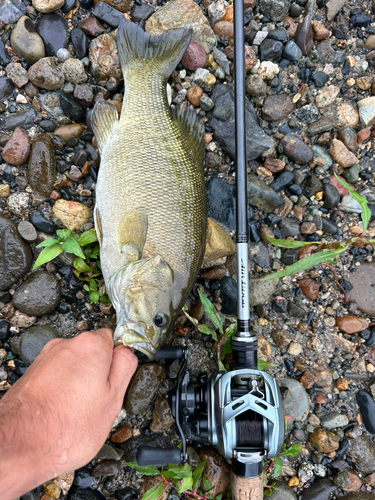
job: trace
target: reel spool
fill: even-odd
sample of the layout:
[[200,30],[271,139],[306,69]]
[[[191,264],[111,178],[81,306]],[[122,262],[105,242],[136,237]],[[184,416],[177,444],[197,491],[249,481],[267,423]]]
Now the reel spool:
[[204,374],[200,377],[199,383],[195,385],[190,384],[190,374],[187,368],[187,351],[181,347],[163,347],[158,354],[157,359],[181,359],[182,363],[178,374],[176,387],[169,392],[169,401],[182,442],[182,449],[176,448],[161,449],[150,447],[139,447],[137,457],[138,465],[165,465],[169,463],[179,463],[186,460],[187,440],[214,445],[226,459],[232,459],[233,473],[240,478],[260,478],[263,458],[274,457],[281,451],[284,437],[284,418],[280,392],[274,378],[262,371],[249,369],[238,369],[227,372],[220,372],[210,377]]

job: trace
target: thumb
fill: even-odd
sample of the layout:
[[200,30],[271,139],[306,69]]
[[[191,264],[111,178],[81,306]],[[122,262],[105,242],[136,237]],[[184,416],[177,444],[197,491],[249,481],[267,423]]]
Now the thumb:
[[112,390],[114,390],[116,394],[120,394],[124,395],[127,389],[129,383],[138,365],[138,360],[130,348],[129,348],[122,345],[114,348],[112,362],[108,378]]

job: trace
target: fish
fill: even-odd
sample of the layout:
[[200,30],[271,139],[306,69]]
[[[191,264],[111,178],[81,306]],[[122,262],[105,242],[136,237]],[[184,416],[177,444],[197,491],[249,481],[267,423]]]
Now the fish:
[[101,267],[108,295],[116,312],[116,327],[114,333],[114,344],[132,347],[152,360],[172,328],[196,280],[204,256],[207,219],[206,197],[204,177],[204,125],[200,123],[194,108],[169,108],[166,87],[168,78],[176,67],[190,42],[192,33],[189,29],[182,28],[170,30],[158,36],[152,36],[130,21],[123,19],[118,29],[116,39],[119,59],[123,74],[125,90],[120,118],[114,105],[104,100],[97,101],[92,114],[92,127],[101,157],[100,167],[97,180],[94,219],[99,242]]

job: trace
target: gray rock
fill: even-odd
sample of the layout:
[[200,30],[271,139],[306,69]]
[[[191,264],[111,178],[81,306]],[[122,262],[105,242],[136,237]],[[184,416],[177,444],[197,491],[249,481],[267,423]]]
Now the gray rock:
[[314,157],[323,157],[326,161],[325,165],[323,166],[324,170],[328,170],[332,165],[333,161],[327,150],[320,146],[316,145],[315,144],[312,148],[314,152]]
[[[233,159],[235,155],[235,129],[234,124],[235,120],[234,109],[234,98],[233,89],[226,85],[217,85],[212,93],[211,97],[216,107],[225,107],[229,112],[229,118],[224,122],[214,117],[214,112],[210,112],[208,116],[208,125],[212,128],[215,138],[227,154]],[[258,124],[254,110],[250,102],[246,100],[246,117],[247,135],[246,139],[247,151],[247,160],[249,161],[259,157],[273,146],[273,141],[269,138]]]
[[28,221],[21,221],[18,226],[18,231],[20,235],[24,240],[28,242],[32,242],[36,241],[37,237],[37,233],[35,227]]
[[361,262],[359,267],[357,267],[355,271],[348,279],[353,287],[349,294],[349,300],[357,305],[357,308],[371,318],[375,316],[375,303],[373,289],[374,291],[373,284],[375,281],[375,262]]
[[279,225],[280,230],[281,234],[284,239],[291,237],[299,236],[300,232],[300,227],[298,222],[290,218],[283,218]]
[[291,4],[290,0],[260,0],[259,5],[261,13],[265,15],[273,21],[281,21],[284,19],[288,12]]
[[20,340],[20,356],[21,358],[27,366],[31,365],[35,358],[39,355],[43,348],[49,341],[59,337],[58,332],[53,328],[49,326],[45,325],[46,326],[34,326],[30,328],[21,335]]
[[277,40],[266,38],[260,45],[260,49],[261,61],[271,61],[276,62],[280,60],[282,54],[283,48],[283,44]]
[[21,2],[17,0],[3,0],[0,4],[0,20],[5,24],[11,24],[15,23],[18,19],[26,13],[26,6]]
[[211,110],[213,108],[214,104],[210,97],[209,97],[205,94],[204,93],[200,99],[200,103],[199,103],[202,110],[207,112]]
[[250,284],[250,302],[253,307],[267,303],[275,292],[277,285],[279,281],[278,279],[271,279],[267,280],[253,281]]
[[18,113],[11,114],[6,117],[0,117],[0,126],[2,126],[7,130],[13,130],[17,127],[20,127],[26,130],[33,126],[34,126],[34,120],[36,116],[36,113],[34,109],[30,107],[25,109]]
[[214,47],[212,52],[215,60],[224,70],[226,75],[230,75],[230,64],[228,59],[226,55],[221,51],[215,47]]
[[271,495],[267,497],[267,499],[272,500],[297,500],[297,497],[295,493],[286,483],[281,481],[275,480],[276,481],[271,481],[273,482],[276,489],[272,489],[271,491]]
[[335,413],[330,413],[326,415],[325,415],[320,418],[321,424],[322,427],[329,430],[346,426],[349,422],[349,420],[347,416],[343,414]]
[[309,410],[309,398],[307,394],[305,389],[301,383],[294,379],[290,378],[287,378],[281,381],[281,386],[289,389],[284,397],[283,402],[284,413],[297,421],[305,421],[307,417]]
[[338,500],[342,498],[342,499],[349,500],[373,500],[374,498],[373,493],[359,492],[353,492],[355,493],[350,493],[344,497],[338,497]]
[[333,483],[330,479],[326,478],[320,478],[313,483],[308,489],[303,490],[300,496],[300,500],[328,500],[331,498],[331,494],[337,491],[338,486]]
[[27,278],[16,291],[13,297],[13,305],[21,312],[30,316],[40,316],[51,313],[55,310],[59,303],[61,298],[61,287],[60,283],[54,275],[45,271],[36,271]]
[[306,164],[310,162],[313,158],[313,150],[307,145],[298,137],[294,135],[285,135],[282,140],[281,143],[283,147],[284,153],[289,159],[299,164]]
[[371,441],[362,434],[355,439],[350,439],[349,442],[348,454],[356,460],[356,465],[360,468],[362,473],[365,475],[372,473],[375,469],[375,443]]
[[326,4],[326,11],[327,19],[328,21],[332,21],[333,19],[338,13],[346,3],[346,0],[329,0]]
[[358,201],[354,200],[350,195],[346,195],[341,199],[340,208],[344,211],[346,211],[354,213],[361,213],[362,209]]
[[323,194],[324,204],[325,208],[330,209],[335,207],[340,201],[340,196],[339,192],[336,187],[331,184],[324,184],[323,189]]
[[30,268],[32,263],[33,255],[29,244],[22,239],[18,233],[16,225],[11,220],[4,216],[0,216],[0,291],[4,291],[9,289],[11,285],[21,278],[26,275]]
[[150,405],[155,395],[161,381],[163,369],[161,365],[156,363],[149,363],[139,366],[128,387],[124,402],[124,406],[127,412],[131,414],[138,415],[144,413],[149,405]]
[[304,55],[309,55],[313,44],[313,36],[312,23],[311,25],[312,18],[310,15],[306,15],[305,19],[298,26],[294,39],[295,44],[299,47],[303,54]]
[[286,117],[292,112],[294,107],[292,100],[290,96],[286,94],[278,94],[272,95],[266,97],[263,104],[262,111],[262,116],[264,120],[269,121],[277,121],[281,120]]
[[96,460],[119,460],[123,457],[124,453],[125,452],[121,449],[117,448],[105,443],[94,458]]
[[293,40],[289,40],[285,46],[282,54],[283,58],[287,59],[291,61],[298,61],[302,58],[303,54],[301,49],[298,46]]
[[335,125],[332,121],[327,118],[321,118],[320,120],[316,121],[310,125],[307,129],[307,134],[313,136],[313,135],[317,135],[327,131],[331,131],[335,126]]
[[[216,372],[217,366],[214,361],[214,360],[210,358],[207,351],[203,347],[203,343],[199,341],[193,340],[187,340],[182,338],[178,338],[174,341],[174,345],[182,345],[187,347],[189,353],[187,366],[191,373],[192,377],[192,381],[195,382],[200,374],[204,372],[210,375]],[[205,318],[204,320],[205,324],[208,324],[210,320],[207,317],[207,322]]]
[[[6,99],[12,94],[15,89],[15,88],[10,78],[4,77],[0,77],[0,101],[2,101]],[[4,110],[4,107],[0,109]]]
[[45,57],[45,50],[43,40],[36,31],[33,23],[27,15],[20,18],[11,35],[11,46],[15,54],[19,57],[24,59],[27,63],[32,65],[40,59]]
[[317,107],[312,103],[310,103],[296,110],[295,110],[294,114],[298,120],[302,122],[307,124],[311,124],[320,118],[320,113]]
[[267,86],[263,79],[258,75],[256,74],[250,74],[246,80],[246,91],[250,96],[254,97],[259,96],[266,95],[267,91]]
[[276,208],[284,203],[284,198],[280,196],[270,187],[258,176],[252,174],[248,176],[248,195],[250,204],[267,213],[272,213]]

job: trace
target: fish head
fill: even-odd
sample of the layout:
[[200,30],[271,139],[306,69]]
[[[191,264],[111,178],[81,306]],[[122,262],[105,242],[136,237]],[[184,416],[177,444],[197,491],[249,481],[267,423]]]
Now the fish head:
[[149,259],[143,259],[132,264],[131,269],[124,270],[124,275],[118,277],[117,283],[112,284],[112,293],[116,287],[116,292],[112,294],[112,302],[115,308],[117,316],[117,325],[114,335],[114,342],[116,346],[122,344],[136,349],[145,354],[149,359],[153,359],[163,342],[172,324],[174,316],[172,295],[173,273],[169,266],[158,257]]

